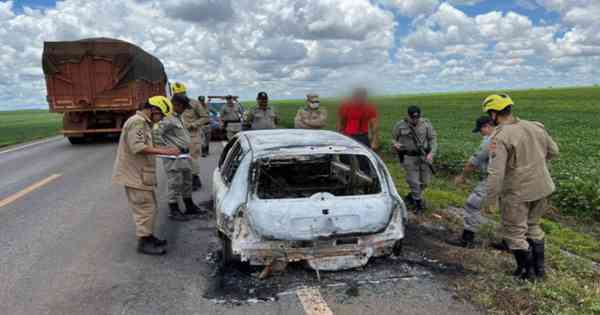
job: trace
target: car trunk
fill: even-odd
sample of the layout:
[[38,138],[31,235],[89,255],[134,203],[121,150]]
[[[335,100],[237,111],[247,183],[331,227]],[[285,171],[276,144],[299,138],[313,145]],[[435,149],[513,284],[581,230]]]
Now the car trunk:
[[248,218],[254,230],[266,238],[288,240],[311,240],[346,235],[374,233],[386,228],[392,212],[391,200],[383,193],[379,174],[367,156],[352,154],[309,154],[300,155],[263,158],[257,161],[253,168],[253,195],[248,204]]

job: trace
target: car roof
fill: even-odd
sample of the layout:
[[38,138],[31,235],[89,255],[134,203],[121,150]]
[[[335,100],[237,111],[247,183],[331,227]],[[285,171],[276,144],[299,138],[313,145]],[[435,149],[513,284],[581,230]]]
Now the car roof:
[[325,130],[289,129],[271,129],[269,130],[245,131],[240,134],[240,137],[244,137],[248,142],[252,151],[257,154],[266,153],[270,151],[287,148],[316,147],[321,147],[334,146],[355,149],[357,153],[367,153],[368,149],[358,142],[346,136],[336,132]]

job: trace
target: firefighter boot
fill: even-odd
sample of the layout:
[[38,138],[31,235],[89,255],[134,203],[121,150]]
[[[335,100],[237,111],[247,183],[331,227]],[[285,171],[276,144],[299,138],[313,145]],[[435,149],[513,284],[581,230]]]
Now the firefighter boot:
[[192,178],[192,190],[195,191],[200,190],[202,188],[202,184],[200,179],[198,175],[194,175]]
[[513,272],[513,276],[517,277],[523,280],[530,280],[535,277],[533,267],[533,259],[532,254],[530,250],[511,250],[514,256],[517,264],[517,269]]
[[150,236],[145,236],[147,237],[140,237],[138,240],[137,252],[148,255],[152,255],[156,256],[163,255],[167,252],[165,248],[156,246]]
[[534,268],[536,278],[543,279],[545,276],[545,240],[538,240],[528,239],[528,241],[532,250],[533,262],[533,270]]
[[174,221],[178,221],[182,222],[191,220],[184,214],[183,214],[179,208],[178,204],[176,202],[174,203],[169,203],[170,213],[168,218]]
[[410,207],[414,205],[414,200],[412,196],[412,193],[409,193],[405,196],[404,200],[406,204],[407,207]]
[[163,247],[167,245],[167,241],[165,240],[160,239],[156,237],[152,234],[149,237],[151,241],[152,241],[155,246],[159,247]]
[[186,207],[186,210],[185,215],[190,216],[197,217],[204,214],[205,212],[194,203],[192,198],[184,198],[184,203]]
[[474,247],[474,243],[475,233],[471,231],[464,229],[462,235],[460,238],[448,240],[447,243],[451,245],[466,248],[470,248]]

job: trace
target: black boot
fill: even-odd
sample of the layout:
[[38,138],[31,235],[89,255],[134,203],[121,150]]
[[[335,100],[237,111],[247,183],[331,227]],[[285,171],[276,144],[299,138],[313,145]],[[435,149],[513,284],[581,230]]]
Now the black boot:
[[159,247],[163,247],[167,245],[167,241],[165,240],[160,239],[151,234],[149,237],[151,241],[152,241],[155,246]]
[[182,222],[191,220],[187,216],[182,213],[177,203],[169,203],[170,213],[168,218],[174,221],[178,221]]
[[137,250],[140,253],[148,255],[152,255],[156,256],[163,255],[166,253],[166,249],[164,247],[160,247],[156,246],[150,236],[145,236],[147,237],[142,237],[138,239],[138,243]]
[[418,200],[414,200],[415,207],[415,211],[417,215],[421,215],[424,213],[425,209],[425,205],[424,200],[420,199]]
[[467,230],[463,230],[463,232],[461,238],[449,240],[446,242],[449,244],[455,246],[467,248],[471,248],[474,247],[474,243],[475,233],[471,231]]
[[545,240],[538,240],[528,239],[529,244],[532,251],[533,261],[533,270],[534,268],[536,278],[544,279],[545,275]]
[[414,200],[411,193],[409,193],[405,196],[404,200],[407,206],[409,206],[409,207],[414,205]]
[[202,188],[202,184],[200,179],[198,175],[194,175],[192,178],[192,190],[195,191],[200,190]]
[[186,207],[186,210],[185,215],[190,216],[199,216],[205,213],[205,212],[194,203],[192,198],[184,198],[184,202]]
[[509,252],[510,250],[508,246],[508,245],[505,240],[500,241],[502,242],[491,243],[490,246],[491,247],[496,250]]
[[533,261],[532,254],[530,250],[511,250],[514,256],[517,264],[517,269],[513,272],[513,276],[517,277],[524,280],[529,280],[534,278]]

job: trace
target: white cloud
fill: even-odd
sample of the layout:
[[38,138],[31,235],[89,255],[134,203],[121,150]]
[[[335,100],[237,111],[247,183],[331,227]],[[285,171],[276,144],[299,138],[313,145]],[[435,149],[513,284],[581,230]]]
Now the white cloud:
[[387,0],[382,3],[396,7],[402,15],[413,17],[412,16],[424,15],[434,12],[439,4],[439,0]]

